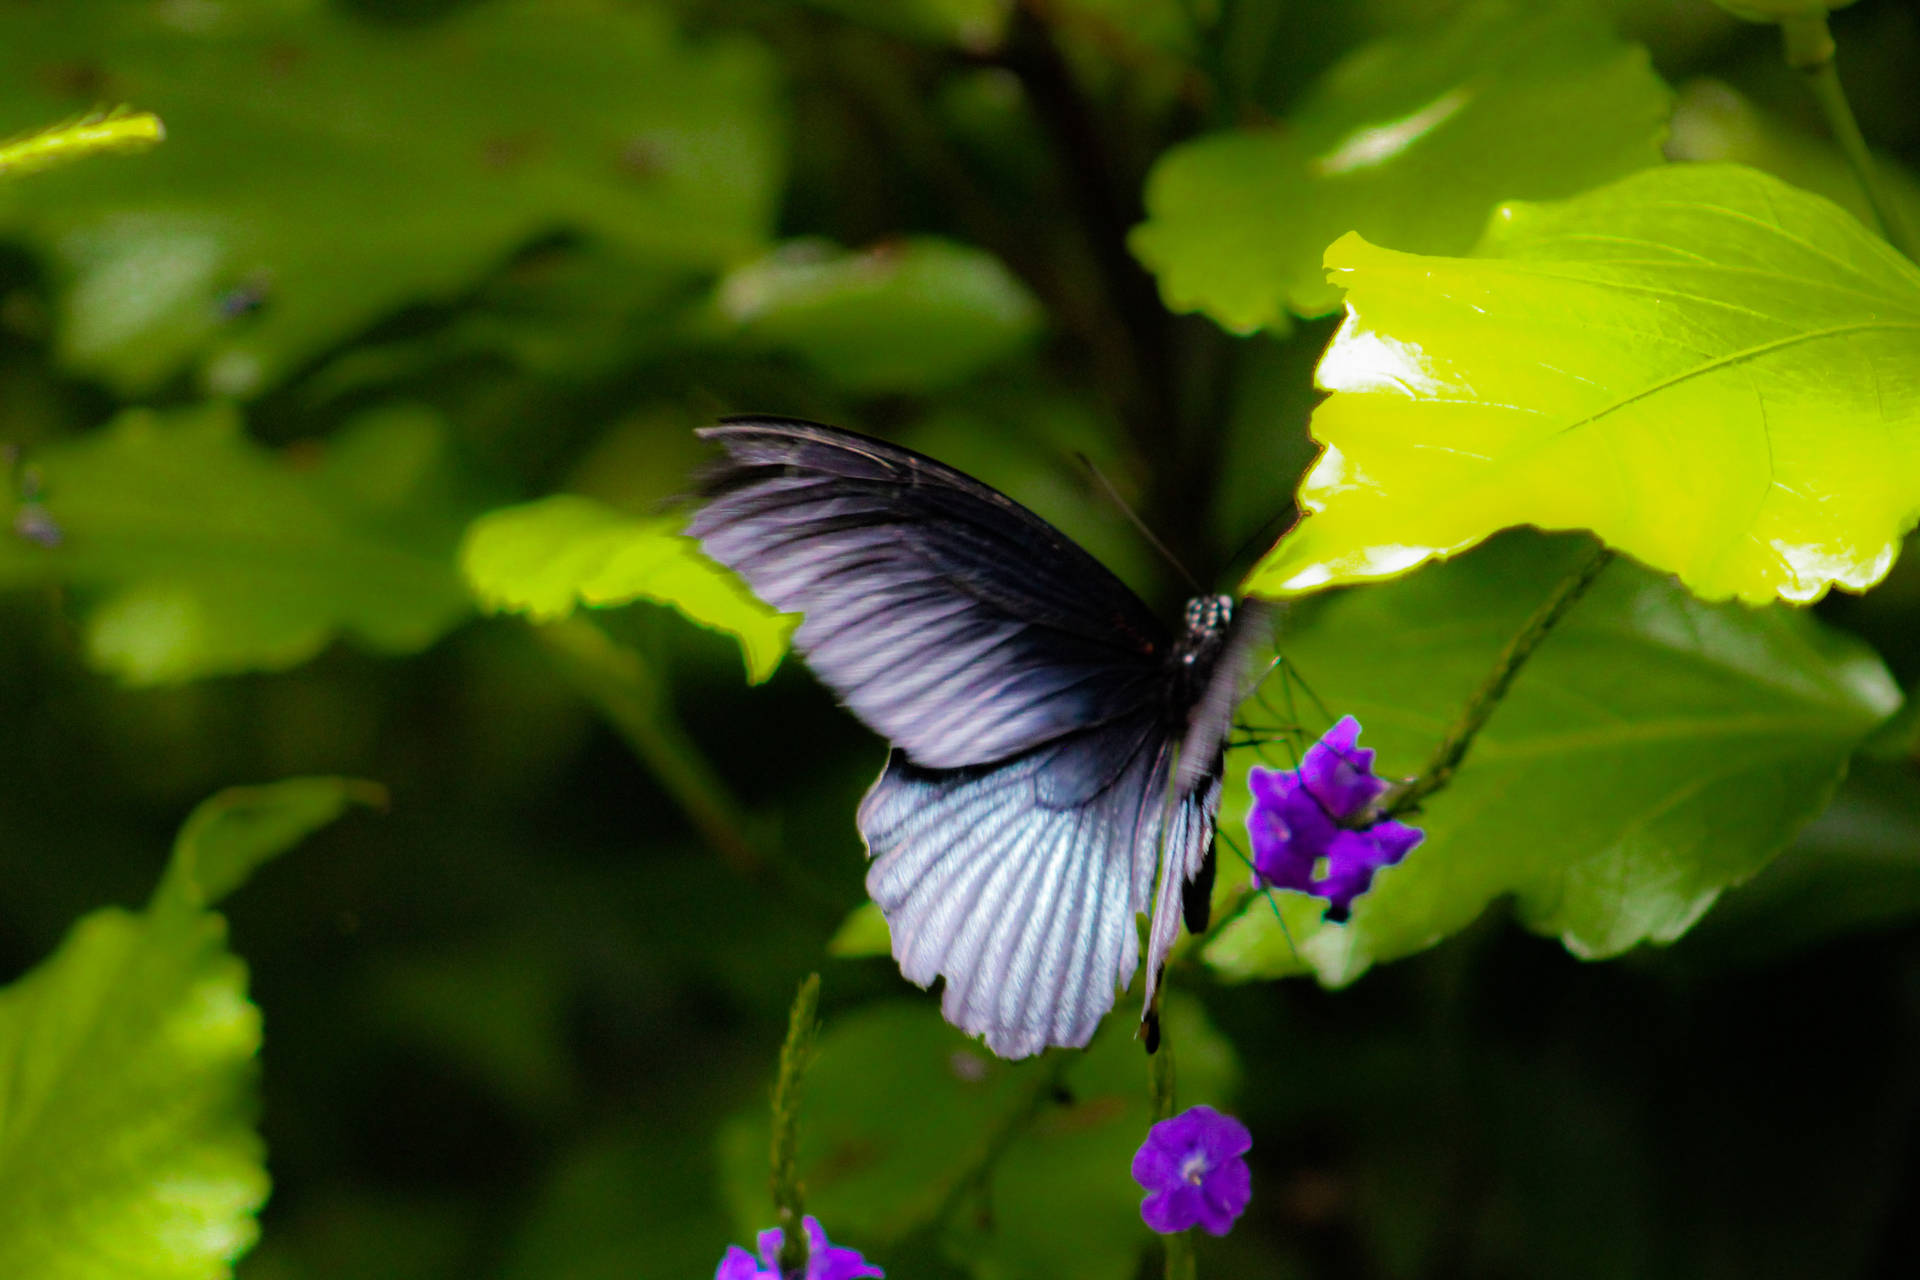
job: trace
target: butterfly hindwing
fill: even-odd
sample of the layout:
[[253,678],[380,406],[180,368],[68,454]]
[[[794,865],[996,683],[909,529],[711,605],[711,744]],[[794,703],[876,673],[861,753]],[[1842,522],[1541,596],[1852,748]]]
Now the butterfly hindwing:
[[1135,595],[1092,557],[1024,508],[967,476],[905,449],[812,424],[753,419],[704,430],[729,456],[707,480],[707,500],[688,527],[709,555],[739,572],[762,599],[777,608],[805,613],[794,642],[813,670],[862,721],[928,768],[951,768],[996,761],[1076,730],[1128,716],[1152,703],[1169,637]]
[[[905,976],[924,986],[944,976],[943,1013],[956,1027],[985,1036],[988,1047],[1001,1057],[1022,1058],[1050,1045],[1083,1046],[1138,966],[1135,914],[1145,909],[1151,887],[1171,748],[1153,722],[1137,720],[1094,728],[996,766],[954,770],[923,770],[896,752],[860,807],[858,823],[872,859],[866,887],[889,921],[894,953]],[[1063,773],[1081,780],[1070,795],[1056,784]]]

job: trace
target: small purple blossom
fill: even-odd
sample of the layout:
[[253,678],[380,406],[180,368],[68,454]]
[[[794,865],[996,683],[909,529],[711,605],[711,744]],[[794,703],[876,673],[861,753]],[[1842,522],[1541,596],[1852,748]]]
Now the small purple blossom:
[[1394,820],[1383,820],[1358,829],[1343,825],[1363,814],[1385,791],[1388,783],[1372,775],[1374,751],[1356,746],[1361,727],[1353,716],[1345,716],[1307,752],[1300,770],[1251,769],[1248,782],[1255,801],[1248,815],[1256,884],[1296,890],[1328,900],[1327,919],[1347,920],[1354,899],[1369,890],[1376,871],[1401,861],[1424,837],[1419,829]]
[[1251,1194],[1251,1174],[1243,1157],[1252,1144],[1248,1129],[1238,1120],[1202,1104],[1155,1124],[1133,1159],[1132,1176],[1148,1193],[1141,1206],[1142,1219],[1155,1233],[1172,1234],[1198,1225],[1214,1236],[1223,1236],[1248,1205]]
[[[862,1280],[869,1277],[884,1278],[880,1268],[869,1263],[855,1250],[831,1245],[819,1221],[809,1214],[802,1220],[809,1244],[809,1257],[803,1280]],[[758,1259],[738,1245],[729,1247],[716,1272],[715,1280],[784,1280],[777,1264],[782,1241],[782,1230],[775,1228],[758,1233]]]
[[49,548],[61,545],[64,535],[43,506],[33,502],[25,502],[17,508],[13,524],[13,530],[17,536]]

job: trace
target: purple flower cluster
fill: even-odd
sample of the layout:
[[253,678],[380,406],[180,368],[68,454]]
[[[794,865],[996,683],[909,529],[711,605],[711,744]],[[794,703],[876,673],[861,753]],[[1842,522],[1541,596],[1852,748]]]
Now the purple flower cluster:
[[[809,1214],[802,1220],[809,1244],[809,1254],[804,1280],[862,1280],[885,1276],[880,1268],[869,1263],[855,1250],[831,1245],[820,1223]],[[714,1280],[784,1280],[777,1264],[782,1241],[782,1232],[776,1228],[758,1233],[758,1259],[739,1246],[730,1246],[718,1267]]]
[[1148,1193],[1141,1206],[1142,1218],[1153,1231],[1168,1235],[1198,1225],[1214,1236],[1223,1236],[1250,1202],[1252,1175],[1243,1157],[1252,1144],[1248,1129],[1239,1121],[1202,1104],[1154,1125],[1132,1162],[1133,1177]]
[[1377,871],[1398,862],[1424,838],[1420,829],[1389,819],[1358,828],[1350,827],[1386,789],[1388,784],[1372,774],[1374,751],[1356,747],[1361,725],[1351,716],[1345,716],[1307,753],[1300,769],[1294,771],[1251,769],[1248,782],[1255,801],[1247,819],[1257,884],[1296,890],[1328,900],[1327,920],[1346,921],[1354,899],[1367,891]]

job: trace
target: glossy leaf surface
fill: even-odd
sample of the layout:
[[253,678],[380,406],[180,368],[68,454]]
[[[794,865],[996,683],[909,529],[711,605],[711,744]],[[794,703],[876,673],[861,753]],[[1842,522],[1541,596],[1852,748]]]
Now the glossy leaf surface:
[[1830,202],[1735,165],[1653,169],[1564,204],[1504,208],[1474,258],[1420,258],[1347,237],[1328,251],[1329,268],[1348,291],[1348,315],[1316,374],[1331,396],[1315,413],[1312,429],[1325,448],[1300,488],[1310,515],[1255,568],[1246,589],[1276,595],[1398,574],[1426,558],[1454,553],[1505,527],[1586,528],[1708,599],[1812,601],[1834,585],[1862,591],[1881,579],[1920,512],[1920,270]]
[[568,616],[576,606],[599,607],[620,605],[643,599],[672,606],[693,622],[730,634],[740,642],[751,681],[766,680],[782,657],[798,617],[776,612],[756,599],[736,577],[701,554],[696,543],[682,535],[680,517],[634,519],[583,496],[557,495],[536,502],[491,512],[472,524],[461,553],[461,566],[477,598],[489,610],[519,612],[539,622]]

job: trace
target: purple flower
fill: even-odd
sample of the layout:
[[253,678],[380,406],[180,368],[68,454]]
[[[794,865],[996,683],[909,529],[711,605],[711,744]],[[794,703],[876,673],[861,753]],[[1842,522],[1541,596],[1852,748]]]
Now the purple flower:
[[1142,1218],[1153,1231],[1168,1235],[1199,1225],[1214,1236],[1224,1236],[1250,1201],[1251,1175],[1243,1156],[1252,1145],[1248,1129],[1239,1121],[1202,1104],[1154,1125],[1133,1159],[1132,1176],[1148,1193],[1141,1206]]
[[60,546],[63,540],[63,533],[43,506],[28,501],[17,508],[12,529],[20,537],[49,548]]
[[[864,1278],[885,1276],[880,1268],[866,1262],[856,1250],[831,1245],[818,1220],[809,1214],[802,1220],[809,1244],[809,1256],[803,1280],[860,1280]],[[757,1238],[758,1259],[739,1246],[730,1246],[718,1267],[714,1280],[783,1280],[777,1263],[782,1241],[782,1230],[775,1228],[760,1232]]]
[[1353,900],[1370,888],[1375,872],[1404,858],[1423,838],[1423,831],[1398,821],[1385,820],[1357,829],[1344,825],[1363,814],[1388,786],[1372,773],[1374,751],[1356,747],[1361,725],[1351,716],[1343,717],[1308,753],[1297,771],[1251,769],[1248,782],[1255,801],[1246,819],[1252,844],[1256,884],[1296,890],[1328,900],[1327,919],[1343,922],[1349,916]]

